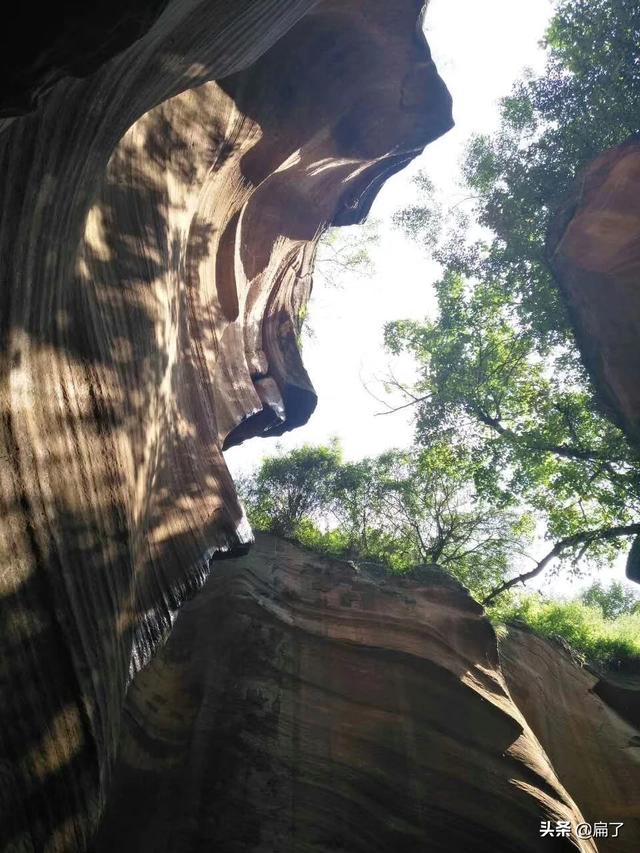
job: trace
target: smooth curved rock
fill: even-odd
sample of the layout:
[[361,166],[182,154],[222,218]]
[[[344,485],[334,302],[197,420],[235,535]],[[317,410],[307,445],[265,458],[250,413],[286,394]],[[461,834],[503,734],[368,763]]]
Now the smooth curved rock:
[[[588,822],[623,823],[617,838],[601,837],[596,841],[599,853],[636,853],[640,847],[640,729],[631,722],[631,708],[624,706],[620,692],[624,689],[618,684],[618,696],[610,679],[599,678],[575,663],[566,651],[528,632],[510,629],[508,637],[500,643],[501,664],[510,693],[546,752],[560,781],[571,794]],[[626,691],[633,693],[633,678]]]
[[167,645],[133,683],[128,696],[117,770],[95,853],[185,853],[192,850],[214,850],[220,853],[270,853],[283,850],[362,853],[513,851],[596,850],[592,842],[540,836],[540,821],[568,820],[575,826],[583,819],[507,690],[499,665],[495,635],[482,610],[456,581],[442,572],[426,571],[409,578],[375,577],[270,536],[259,535],[250,555],[218,565],[201,593],[181,610]]
[[576,181],[572,195],[552,223],[548,243],[550,261],[566,303],[585,363],[611,416],[625,431],[630,440],[640,447],[640,350],[638,343],[640,324],[640,151],[640,137],[634,137],[617,147],[610,149],[590,163]]
[[98,819],[117,741],[125,685],[167,634],[178,607],[204,582],[212,556],[245,549],[251,537],[220,450],[251,435],[275,434],[305,422],[316,400],[296,347],[297,317],[309,293],[316,240],[326,225],[362,219],[380,183],[451,125],[450,100],[416,24],[421,9],[415,1],[356,0],[314,3],[309,0],[172,0],[145,35],[87,79],[58,81],[32,114],[3,122],[0,128],[0,266],[4,280],[0,300],[0,677],[0,843],[10,850],[84,850]]

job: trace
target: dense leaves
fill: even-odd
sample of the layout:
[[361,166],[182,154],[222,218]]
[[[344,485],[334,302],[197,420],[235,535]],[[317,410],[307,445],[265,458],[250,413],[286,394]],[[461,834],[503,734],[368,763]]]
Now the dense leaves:
[[640,5],[634,0],[560,0],[546,36],[547,62],[544,75],[522,79],[502,102],[500,130],[490,136],[477,136],[471,143],[464,170],[468,190],[477,196],[474,218],[491,231],[491,238],[473,272],[502,283],[506,290],[519,300],[517,308],[523,322],[537,330],[539,336],[556,342],[566,338],[567,322],[545,260],[545,237],[549,220],[568,194],[572,182],[581,169],[601,152],[640,130]]
[[386,329],[386,344],[393,353],[407,351],[415,357],[421,379],[407,391],[407,401],[416,400],[417,441],[425,447],[437,439],[472,454],[476,462],[474,481],[478,493],[498,511],[524,505],[534,514],[541,533],[554,544],[550,556],[583,567],[587,561],[609,562],[640,528],[640,458],[600,410],[596,393],[584,371],[545,257],[545,239],[550,217],[566,195],[577,172],[599,152],[640,130],[640,5],[629,0],[559,0],[546,40],[548,60],[544,76],[523,78],[502,102],[500,126],[495,134],[473,138],[464,165],[465,197],[473,202],[465,218],[434,211],[433,198],[414,204],[395,218],[407,233],[424,241],[444,268],[436,287],[439,313],[435,321],[392,323]]
[[335,479],[341,463],[341,454],[335,442],[330,447],[305,447],[294,450],[286,456],[271,456],[264,459],[259,469],[254,475],[239,482],[238,487],[247,504],[252,522],[258,529],[267,530],[285,537],[297,537],[304,522],[323,514],[329,505],[333,494]]
[[613,582],[607,589],[597,580],[581,594],[580,599],[587,606],[599,608],[605,620],[613,620],[624,615],[634,613],[640,613],[640,599],[630,590],[626,588],[619,582]]
[[[560,351],[541,356],[531,335],[520,327],[508,297],[500,286],[485,282],[471,283],[450,272],[437,286],[440,314],[436,322],[397,322],[387,327],[386,342],[391,352],[411,351],[420,366],[420,379],[410,392],[419,399],[415,406],[418,443],[428,447],[436,440],[465,451],[474,458],[474,481],[477,492],[499,512],[509,507],[526,506],[545,527],[547,538],[558,541],[582,531],[632,525],[640,518],[640,468],[637,456],[619,430],[601,414],[582,369]],[[563,557],[611,557],[620,541],[598,537],[587,543],[579,541]]]
[[243,492],[250,519],[256,528],[292,537],[311,547],[357,561],[373,561],[398,572],[423,564],[437,564],[454,574],[480,598],[503,580],[516,555],[532,532],[529,519],[514,512],[497,512],[473,487],[474,464],[465,452],[446,443],[433,442],[428,448],[389,452],[353,463],[342,461],[337,445],[328,448],[306,446],[286,454],[265,459],[257,472],[243,484]]
[[573,652],[577,652],[585,661],[608,668],[618,668],[626,661],[640,659],[640,610],[628,609],[614,616],[608,617],[599,606],[579,599],[564,601],[545,601],[540,596],[529,595],[513,599],[493,609],[490,613],[501,634],[500,626],[515,625],[528,628],[544,638],[561,641],[569,646]]

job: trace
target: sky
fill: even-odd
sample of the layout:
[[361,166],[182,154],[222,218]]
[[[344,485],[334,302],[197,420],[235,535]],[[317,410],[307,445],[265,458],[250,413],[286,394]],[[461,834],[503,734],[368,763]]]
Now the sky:
[[[439,268],[427,254],[390,226],[392,213],[413,200],[412,176],[423,169],[437,186],[438,196],[454,204],[465,196],[458,185],[459,166],[471,134],[490,132],[498,126],[498,102],[527,68],[542,72],[545,57],[539,45],[553,9],[549,0],[430,0],[424,28],[434,60],[453,97],[455,128],[430,145],[411,165],[386,183],[371,209],[370,219],[378,220],[380,239],[371,253],[374,273],[366,277],[347,275],[338,287],[329,287],[317,275],[308,314],[313,337],[304,336],[303,360],[318,395],[318,405],[308,424],[276,440],[255,438],[225,453],[233,477],[246,473],[278,447],[287,450],[306,444],[326,443],[333,437],[339,438],[345,457],[354,460],[395,447],[409,446],[413,437],[411,410],[380,416],[385,407],[371,395],[385,397],[381,382],[393,364],[394,375],[408,377],[409,366],[393,362],[383,348],[383,324],[396,319],[422,319],[433,314],[435,306],[433,283],[439,278]],[[563,595],[575,591],[565,580],[546,577],[540,584],[548,593]],[[605,576],[623,579],[623,562]]]

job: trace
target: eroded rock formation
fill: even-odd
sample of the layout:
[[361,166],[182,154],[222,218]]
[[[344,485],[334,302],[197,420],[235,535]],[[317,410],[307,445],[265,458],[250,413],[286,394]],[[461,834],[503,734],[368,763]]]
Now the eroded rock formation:
[[53,3],[42,4],[38,10],[37,26],[34,26],[34,11],[26,4],[15,4],[0,36],[0,116],[15,116],[37,108],[38,100],[46,95],[59,80],[65,77],[83,77],[99,69],[104,62],[124,49],[147,32],[167,4],[167,0],[111,0],[107,3],[84,4],[68,0],[59,0]]
[[[181,610],[167,645],[134,682],[128,696],[118,764],[107,812],[96,847],[97,853],[180,853],[187,850],[215,850],[221,853],[270,853],[282,850],[363,853],[403,853],[407,851],[501,851],[596,850],[593,841],[540,837],[541,820],[581,822],[581,813],[508,690],[500,665],[495,635],[482,610],[454,580],[437,569],[422,569],[407,578],[375,577],[270,536],[259,536],[249,556],[217,565],[201,593]],[[598,771],[600,782],[586,800],[598,819],[608,820],[617,792],[629,791],[619,802],[632,804],[639,779],[637,759],[620,750],[631,729],[611,712],[582,722],[580,702],[600,699],[575,691],[572,681],[583,677],[576,666],[559,675],[570,679],[554,701],[554,676],[525,644],[523,670],[518,671],[518,650],[511,646],[520,693],[544,686],[540,708],[535,707],[533,720],[548,712],[561,743],[548,745],[569,760],[568,781]],[[570,725],[576,713],[576,721],[569,745],[561,742],[561,727]],[[597,812],[598,797],[607,792],[604,810]],[[571,753],[583,734],[580,757]]]
[[640,446],[640,352],[638,346],[638,331],[640,320],[640,138],[631,138],[626,143],[605,152],[593,161],[577,179],[573,193],[554,221],[549,237],[550,259],[565,299],[585,362],[611,415],[625,430],[630,440]]
[[501,664],[510,693],[546,752],[558,777],[573,797],[589,823],[623,823],[617,838],[608,835],[597,839],[599,853],[636,853],[640,845],[640,715],[632,711],[633,698],[640,695],[637,677],[612,676],[600,677],[577,665],[566,651],[528,632],[511,629],[507,638],[501,642]]
[[[2,690],[0,709],[0,846],[10,850],[83,850],[98,820],[116,745],[127,679],[153,654],[182,602],[204,582],[212,556],[245,547],[251,538],[220,450],[252,434],[275,434],[305,421],[316,400],[296,347],[297,318],[309,291],[316,239],[326,226],[362,219],[379,185],[451,124],[450,101],[418,26],[421,6],[414,0],[241,0],[234,2],[172,0],[144,35],[85,79],[55,79],[61,69],[81,73],[67,59],[38,65],[24,86],[36,97],[31,114],[0,120],[0,263],[3,279],[0,307],[0,674]],[[150,22],[160,4],[149,3]]]
[[[576,181],[572,193],[553,221],[548,238],[549,259],[564,298],[584,361],[597,387],[600,399],[609,416],[623,429],[631,442],[640,449],[640,353],[637,343],[640,317],[640,137],[632,137],[622,144],[605,152],[589,164]],[[640,584],[640,537],[635,538],[627,562],[627,576]]]

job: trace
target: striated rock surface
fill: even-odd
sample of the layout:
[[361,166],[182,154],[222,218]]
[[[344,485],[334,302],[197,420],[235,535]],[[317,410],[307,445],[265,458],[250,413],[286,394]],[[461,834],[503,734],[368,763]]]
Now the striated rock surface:
[[599,677],[576,665],[570,656],[559,647],[529,633],[511,629],[508,637],[499,644],[502,668],[511,695],[546,752],[560,781],[571,794],[588,822],[624,822],[617,837],[597,838],[599,853],[636,853],[640,846],[640,716],[632,714],[630,697],[638,696],[637,678],[619,676],[614,680]]
[[0,266],[3,278],[0,308],[0,847],[9,850],[84,850],[100,815],[117,739],[125,686],[167,633],[177,608],[204,582],[212,556],[245,548],[251,537],[220,450],[251,435],[280,433],[307,420],[316,400],[296,347],[297,318],[310,290],[315,244],[325,226],[360,220],[382,182],[451,125],[450,100],[417,26],[421,6],[414,0],[361,0],[314,2],[310,0],[171,0],[151,26],[159,5],[151,3],[147,33],[84,79],[59,79],[28,115],[0,120]]
[[[581,815],[507,689],[499,664],[495,635],[482,610],[457,583],[437,569],[423,569],[404,579],[357,573],[346,563],[318,556],[277,538],[261,535],[248,556],[218,564],[200,594],[182,608],[166,646],[134,680],[127,699],[118,764],[95,853],[173,853],[210,849],[225,853],[293,851],[400,853],[407,851],[501,851],[596,850],[591,841],[540,838],[540,820],[581,822]],[[603,751],[602,776],[609,770]]]
[[640,350],[637,344],[640,325],[640,138],[636,137],[615,148],[610,149],[594,160],[578,178],[573,193],[555,219],[549,235],[549,251],[551,263],[566,301],[584,359],[610,413],[636,445],[640,446]]

